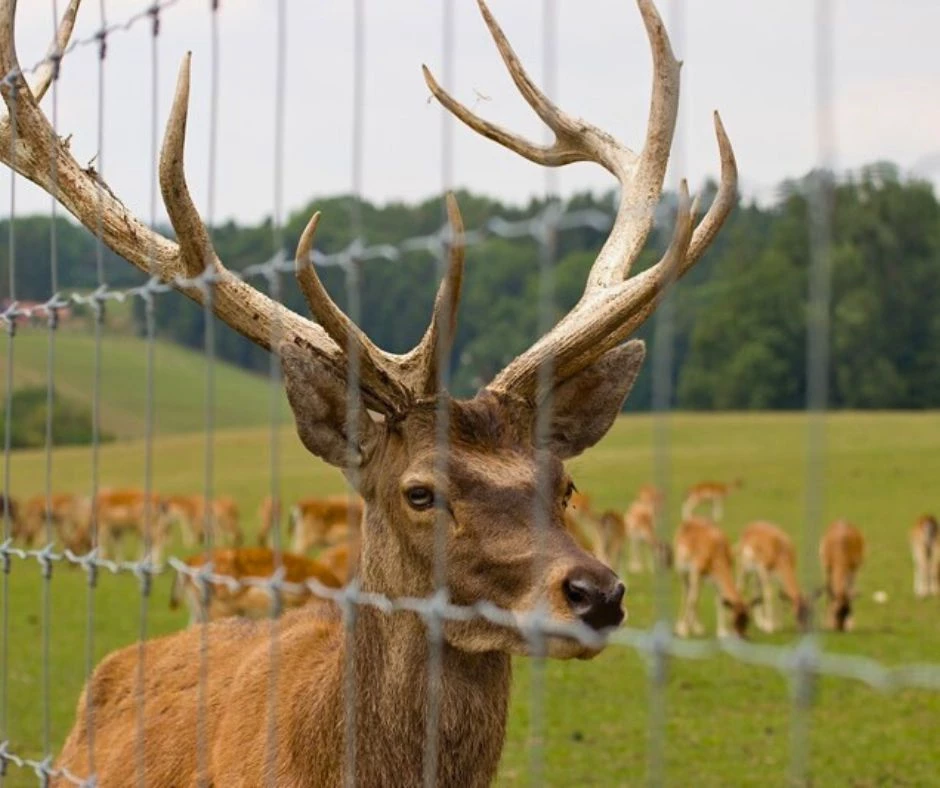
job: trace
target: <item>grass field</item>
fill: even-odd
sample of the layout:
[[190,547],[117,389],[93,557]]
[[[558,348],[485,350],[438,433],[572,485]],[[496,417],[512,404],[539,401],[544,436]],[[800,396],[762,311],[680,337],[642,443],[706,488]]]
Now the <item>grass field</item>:
[[[146,380],[146,342],[130,334],[106,331],[102,341],[101,402],[102,430],[119,438],[141,437],[145,433]],[[205,423],[206,366],[203,354],[173,343],[157,340],[155,348],[154,412],[156,428],[161,434],[201,431]],[[270,385],[265,377],[251,374],[230,364],[216,361],[214,372],[214,420],[218,427],[263,425],[271,421]],[[71,331],[63,329],[56,334],[56,390],[70,400],[91,407],[94,375],[94,337],[87,331]],[[47,385],[48,334],[44,328],[19,329],[14,346],[14,387]],[[0,354],[0,380],[5,380],[7,359],[6,348]],[[282,397],[286,414],[286,398]]]
[[[859,524],[868,536],[869,556],[861,574],[856,633],[820,638],[825,648],[869,656],[890,664],[940,660],[940,602],[913,599],[906,533],[917,513],[940,507],[936,465],[940,443],[940,418],[935,414],[840,414],[829,418],[825,486],[825,517],[846,516]],[[543,694],[536,696],[531,660],[517,660],[510,728],[499,780],[503,786],[530,784],[537,752],[541,752],[543,782],[555,786],[646,784],[650,713],[647,676],[642,659],[626,647],[615,647],[591,662],[546,663]],[[666,684],[666,784],[680,786],[770,786],[787,784],[791,709],[787,681],[774,671],[721,657],[702,662],[673,661]],[[940,717],[940,693],[912,690],[885,696],[851,680],[823,678],[811,720],[812,782],[814,786],[923,786],[938,784],[935,723]],[[750,519],[765,518],[779,522],[801,540],[804,509],[806,421],[802,415],[674,415],[670,435],[672,483],[676,491],[701,478],[744,478],[744,487],[727,501],[725,523],[734,534]],[[43,595],[38,565],[15,560],[9,579],[9,664],[5,720],[13,751],[41,756],[46,719],[53,753],[66,735],[85,672],[87,586],[82,573],[57,566],[51,587],[50,695],[42,696]],[[647,416],[622,418],[601,445],[571,464],[575,481],[601,506],[624,506],[636,486],[652,477],[653,424]],[[254,512],[269,483],[269,432],[263,429],[222,430],[215,439],[215,489],[237,497],[249,528],[255,528]],[[134,577],[102,574],[95,598],[94,659],[138,637],[140,604]],[[157,488],[169,491],[198,490],[204,463],[202,435],[162,437],[155,445],[154,465]],[[286,425],[280,436],[280,464],[286,496],[340,491],[340,475],[309,458]],[[143,444],[129,441],[102,450],[102,484],[141,484],[143,469]],[[53,464],[57,489],[86,490],[90,479],[88,448],[57,451]],[[14,455],[11,490],[24,497],[42,489],[44,459],[40,452]],[[167,610],[168,577],[156,582],[146,621],[149,634],[170,631],[185,625],[185,614]],[[649,577],[631,577],[627,600],[631,626],[645,627],[653,621],[653,597]],[[6,786],[35,785],[35,777],[13,769]],[[785,643],[794,637],[792,629],[772,638],[755,632],[757,643]],[[712,621],[711,595],[703,599],[703,620]],[[879,606],[870,599],[875,590],[886,591],[888,602]],[[538,751],[529,746],[533,737],[542,739]]]

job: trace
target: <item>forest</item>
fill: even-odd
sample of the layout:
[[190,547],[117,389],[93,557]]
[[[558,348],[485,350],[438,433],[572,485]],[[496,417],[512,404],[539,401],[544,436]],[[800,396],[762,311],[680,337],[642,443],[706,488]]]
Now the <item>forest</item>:
[[[797,409],[806,406],[807,302],[811,248],[813,178],[826,178],[832,219],[829,235],[831,271],[830,407],[850,409],[920,409],[940,406],[940,206],[930,183],[905,176],[890,163],[877,163],[841,177],[818,173],[782,183],[772,205],[741,201],[704,259],[674,289],[664,310],[641,330],[655,355],[657,342],[669,342],[668,366],[672,407],[691,410]],[[589,268],[607,233],[597,216],[613,212],[613,195],[579,194],[561,204],[563,228],[543,247],[533,234],[515,232],[526,220],[546,214],[547,203],[535,199],[525,206],[507,205],[481,195],[457,193],[467,229],[487,228],[469,247],[454,355],[452,388],[460,395],[470,394],[578,300]],[[370,249],[389,244],[397,253],[345,266],[321,266],[321,278],[341,306],[348,307],[347,293],[358,284],[359,323],[380,347],[401,352],[415,343],[425,329],[440,270],[436,256],[411,239],[434,235],[443,227],[443,204],[439,196],[414,205],[391,203],[379,206],[344,195],[314,199],[278,230],[268,221],[250,227],[228,222],[211,230],[217,251],[228,267],[239,270],[271,259],[279,248],[288,259],[312,210],[323,212],[316,247],[327,254],[347,249],[357,236]],[[102,282],[117,290],[141,283],[145,278],[99,245],[94,237],[68,219],[37,216],[18,218],[0,224],[0,294],[9,299],[11,252],[15,259],[14,296],[20,300],[45,300],[53,290],[51,259],[57,259],[55,289],[61,292],[88,291]],[[197,349],[205,345],[205,311],[177,293],[157,296],[154,315],[159,336]],[[217,355],[248,369],[268,372],[268,356],[216,321],[212,337]],[[672,195],[665,196],[654,229],[637,271],[659,259],[671,233]],[[270,290],[301,314],[306,308],[291,275],[252,279],[256,287]],[[627,405],[631,411],[651,408],[653,364],[648,363]],[[144,332],[145,302],[135,299],[134,329]]]

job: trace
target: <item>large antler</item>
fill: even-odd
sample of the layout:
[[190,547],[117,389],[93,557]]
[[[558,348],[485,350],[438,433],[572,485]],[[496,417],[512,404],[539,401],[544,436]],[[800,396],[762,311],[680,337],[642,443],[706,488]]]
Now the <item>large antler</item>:
[[89,230],[99,235],[107,246],[141,270],[171,284],[199,304],[210,298],[212,311],[227,324],[258,345],[276,352],[283,342],[300,346],[326,360],[339,376],[346,376],[349,347],[359,353],[360,388],[368,406],[389,413],[400,411],[419,399],[435,394],[438,360],[445,357],[452,341],[462,273],[463,253],[462,227],[456,201],[449,194],[447,204],[451,227],[450,267],[439,291],[428,332],[414,350],[403,356],[383,353],[332,302],[308,261],[317,219],[313,217],[300,242],[297,256],[299,281],[319,325],[294,313],[235,276],[222,265],[190,195],[184,171],[184,153],[190,77],[190,54],[183,59],[161,152],[159,176],[165,206],[177,238],[175,242],[160,235],[128,211],[92,168],[80,167],[38,106],[54,77],[59,60],[71,34],[80,0],[70,0],[44,63],[35,71],[33,86],[28,84],[20,67],[14,40],[15,0],[0,0],[0,89],[9,114],[0,120],[0,160],[51,194]]
[[472,129],[536,163],[553,167],[580,161],[596,162],[616,176],[622,188],[615,223],[589,274],[583,296],[575,307],[547,334],[505,368],[488,387],[531,397],[535,394],[539,366],[552,358],[555,380],[566,379],[627,338],[652,312],[670,281],[681,276],[698,261],[728,215],[736,199],[737,172],[732,148],[716,112],[715,123],[721,160],[721,183],[706,217],[693,229],[695,204],[690,202],[685,181],[681,183],[673,239],[659,263],[629,279],[630,268],[642,251],[653,224],[654,211],[660,199],[678,111],[680,63],[675,59],[666,30],[652,0],[637,0],[651,46],[653,59],[653,89],[646,139],[642,151],[638,155],[600,129],[559,109],[531,80],[483,0],[478,0],[480,10],[512,79],[526,101],[555,134],[554,142],[547,146],[535,144],[477,116],[438,85],[426,66],[423,71],[429,88],[442,105]]

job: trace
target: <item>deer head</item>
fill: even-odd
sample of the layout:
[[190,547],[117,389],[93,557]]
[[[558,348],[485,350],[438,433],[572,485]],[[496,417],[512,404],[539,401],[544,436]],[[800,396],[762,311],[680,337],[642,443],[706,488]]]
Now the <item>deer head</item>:
[[[440,103],[473,130],[536,163],[553,167],[580,161],[599,163],[620,182],[620,201],[613,227],[591,270],[581,300],[552,330],[510,363],[470,401],[457,401],[439,386],[439,369],[450,351],[463,271],[462,225],[455,199],[447,197],[451,234],[449,270],[440,286],[427,332],[414,350],[401,356],[383,352],[332,302],[309,259],[319,215],[312,217],[297,246],[297,278],[316,323],[297,315],[225,269],[189,194],[183,164],[189,85],[189,54],[183,59],[158,166],[162,195],[177,241],[164,238],[131,214],[92,171],[80,168],[39,107],[72,29],[79,0],[71,0],[50,51],[53,56],[28,84],[19,67],[13,36],[14,0],[1,0],[0,5],[0,70],[13,76],[1,87],[9,113],[0,126],[0,160],[50,193],[117,254],[211,308],[215,315],[247,338],[281,357],[286,390],[301,440],[310,452],[346,472],[368,504],[362,538],[361,585],[389,595],[426,595],[434,589],[435,526],[445,526],[446,581],[451,601],[464,605],[487,599],[512,612],[528,611],[541,601],[555,618],[601,630],[621,623],[623,586],[612,571],[577,547],[563,528],[563,513],[573,486],[562,463],[595,444],[610,428],[641,367],[645,351],[642,342],[625,340],[651,315],[669,283],[696,264],[731,210],[736,196],[736,169],[731,146],[716,113],[715,124],[721,161],[721,184],[712,205],[698,225],[685,182],[681,183],[672,241],[659,263],[631,277],[631,267],[645,245],[661,195],[678,110],[679,66],[658,13],[650,0],[637,0],[652,49],[654,72],[649,123],[643,147],[637,154],[600,129],[559,109],[531,81],[484,2],[478,1],[485,22],[520,93],[556,136],[552,145],[540,146],[480,118],[447,93],[424,68],[427,85]],[[481,622],[447,622],[444,635],[452,646],[467,651],[526,651],[526,642],[516,631]],[[595,651],[557,636],[547,646],[554,656],[590,656]],[[438,447],[436,416],[448,413],[449,449]],[[536,430],[539,408],[550,406],[546,430]],[[210,272],[211,289],[185,280]],[[548,385],[539,380],[542,367],[551,370]],[[533,527],[538,509],[544,528]]]

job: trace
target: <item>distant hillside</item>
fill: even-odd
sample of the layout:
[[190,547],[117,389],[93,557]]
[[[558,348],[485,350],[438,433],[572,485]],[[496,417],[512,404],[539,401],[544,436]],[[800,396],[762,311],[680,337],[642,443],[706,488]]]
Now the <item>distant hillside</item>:
[[[145,432],[146,378],[146,342],[140,338],[121,335],[104,337],[102,345],[101,396],[101,428],[119,438],[140,437]],[[155,349],[154,419],[159,434],[199,431],[205,428],[206,362],[204,355],[158,339]],[[222,361],[216,361],[214,372],[214,422],[217,427],[262,426],[270,422],[271,404],[269,383],[263,376],[250,373]],[[63,330],[56,337],[55,389],[69,400],[91,405],[93,396],[94,338],[90,333]],[[45,385],[47,377],[48,336],[43,328],[26,328],[19,331],[14,341],[14,388],[30,385]],[[2,340],[3,349],[0,353],[0,388],[5,396],[7,354],[6,341]],[[278,387],[283,419],[290,419],[282,389]]]

